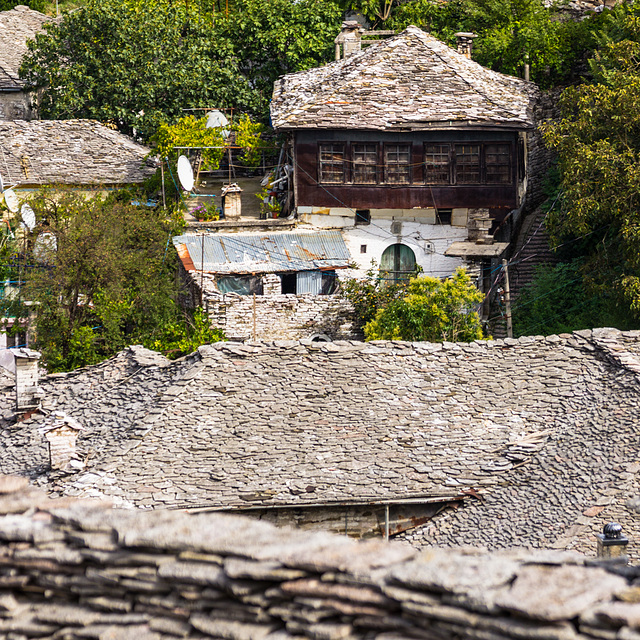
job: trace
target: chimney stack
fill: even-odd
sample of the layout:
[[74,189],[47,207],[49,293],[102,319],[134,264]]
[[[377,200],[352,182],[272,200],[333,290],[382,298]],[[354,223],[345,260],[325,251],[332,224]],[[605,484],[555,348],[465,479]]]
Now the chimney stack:
[[43,391],[38,385],[38,361],[41,355],[40,352],[25,348],[11,349],[15,360],[16,404],[16,413],[24,413],[38,409],[43,395]]
[[223,187],[221,193],[224,200],[223,210],[225,219],[240,219],[242,210],[241,207],[241,196],[242,190],[236,182]]
[[62,412],[53,412],[45,424],[42,430],[49,445],[50,468],[55,470],[72,471],[79,471],[84,468],[84,464],[76,455],[76,442],[79,435],[84,429],[78,421]]
[[471,54],[473,45],[473,41],[477,36],[476,34],[469,32],[459,32],[455,34],[457,39],[457,51],[461,54],[465,56],[466,58],[471,59]]
[[335,59],[340,60],[340,47],[342,44],[342,57],[345,58],[353,52],[361,50],[361,43],[362,35],[365,30],[359,22],[355,20],[347,20],[342,23],[341,31],[335,40]]

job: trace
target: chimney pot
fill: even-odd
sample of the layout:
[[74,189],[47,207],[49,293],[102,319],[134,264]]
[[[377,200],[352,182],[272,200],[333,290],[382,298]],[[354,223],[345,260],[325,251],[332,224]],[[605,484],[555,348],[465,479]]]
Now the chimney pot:
[[43,396],[43,391],[38,385],[38,362],[41,355],[40,352],[27,348],[12,349],[15,362],[16,410],[19,414],[37,409]]
[[608,559],[621,558],[626,556],[626,549],[629,541],[626,537],[622,535],[622,526],[618,523],[613,522],[604,525],[602,534],[596,534],[597,542],[597,557],[604,559]]

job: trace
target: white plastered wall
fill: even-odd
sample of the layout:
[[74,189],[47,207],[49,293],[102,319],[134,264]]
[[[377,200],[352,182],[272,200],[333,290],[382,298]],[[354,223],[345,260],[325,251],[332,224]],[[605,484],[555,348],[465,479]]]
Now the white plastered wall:
[[452,225],[436,224],[436,209],[413,209],[409,210],[377,209],[370,210],[371,220],[369,224],[354,225],[355,213],[348,209],[319,209],[315,211],[310,207],[298,207],[300,221],[316,228],[340,228],[353,261],[358,267],[358,271],[349,274],[357,277],[363,276],[372,265],[372,259],[379,265],[384,251],[393,244],[400,243],[410,247],[414,252],[417,264],[421,266],[425,275],[444,277],[453,273],[456,268],[464,264],[461,259],[444,256],[445,251],[454,241],[467,241],[467,209],[454,209],[452,215]]

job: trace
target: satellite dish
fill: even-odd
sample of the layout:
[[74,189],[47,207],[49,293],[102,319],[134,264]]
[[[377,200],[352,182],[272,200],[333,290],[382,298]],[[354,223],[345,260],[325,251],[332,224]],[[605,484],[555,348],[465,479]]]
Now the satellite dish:
[[50,232],[45,232],[38,235],[34,244],[33,251],[34,256],[40,261],[45,263],[49,263],[53,262],[52,257],[57,250],[57,240],[55,235]]
[[187,191],[192,191],[194,184],[194,177],[193,170],[187,157],[183,155],[181,155],[178,160],[177,167],[178,176],[182,187]]
[[220,128],[225,127],[230,123],[226,117],[220,110],[215,110],[208,113],[207,116],[206,128]]
[[30,232],[35,228],[36,224],[36,217],[34,212],[30,205],[25,203],[21,208],[21,214],[22,220]]
[[5,200],[6,205],[12,213],[17,213],[20,207],[20,203],[18,198],[13,189],[6,189],[3,193]]

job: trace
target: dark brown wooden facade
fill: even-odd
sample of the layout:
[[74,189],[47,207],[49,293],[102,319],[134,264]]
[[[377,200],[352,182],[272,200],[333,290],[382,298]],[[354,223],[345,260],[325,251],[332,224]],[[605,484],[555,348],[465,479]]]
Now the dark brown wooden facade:
[[403,132],[324,130],[294,131],[296,206],[361,209],[478,208],[507,211],[518,206],[518,186],[524,175],[524,146],[521,134],[516,130],[450,130]]

